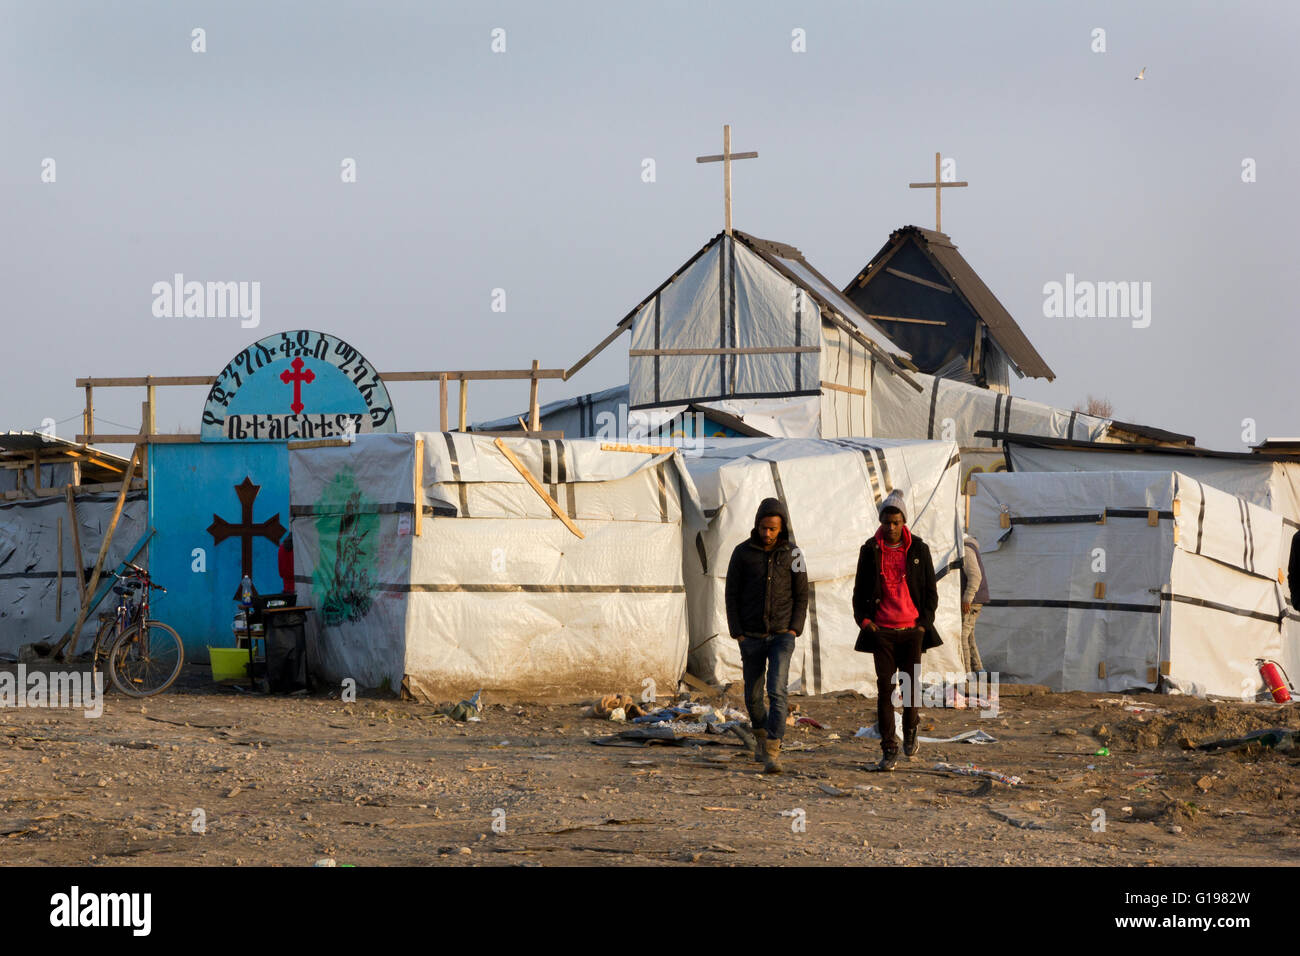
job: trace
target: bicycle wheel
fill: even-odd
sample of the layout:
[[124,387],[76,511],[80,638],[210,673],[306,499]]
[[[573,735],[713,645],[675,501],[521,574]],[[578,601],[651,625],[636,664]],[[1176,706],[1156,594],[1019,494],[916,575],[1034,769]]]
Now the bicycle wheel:
[[180,672],[184,657],[183,644],[175,629],[164,623],[152,620],[147,622],[147,630],[143,634],[139,624],[130,627],[115,641],[108,654],[108,671],[113,684],[120,692],[133,697],[146,697],[160,693],[172,684]]

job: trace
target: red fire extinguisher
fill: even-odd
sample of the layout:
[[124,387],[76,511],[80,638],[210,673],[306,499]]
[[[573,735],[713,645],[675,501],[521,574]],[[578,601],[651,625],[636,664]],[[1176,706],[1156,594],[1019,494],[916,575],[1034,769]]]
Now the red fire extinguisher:
[[1258,659],[1257,664],[1263,681],[1277,703],[1286,703],[1292,700],[1291,695],[1288,689],[1289,681],[1280,665],[1270,660]]

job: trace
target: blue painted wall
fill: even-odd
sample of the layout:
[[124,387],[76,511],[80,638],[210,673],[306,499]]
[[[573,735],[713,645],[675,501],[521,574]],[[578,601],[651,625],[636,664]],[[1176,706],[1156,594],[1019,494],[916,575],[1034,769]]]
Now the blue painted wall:
[[[234,488],[247,477],[262,487],[254,500],[252,519],[256,524],[277,515],[286,532],[290,527],[287,446],[282,442],[218,442],[149,445],[149,519],[156,533],[149,546],[150,573],[169,593],[154,596],[153,615],[176,628],[184,641],[187,659],[206,661],[208,646],[235,647],[232,624],[237,605],[234,598],[241,579],[241,541],[235,536],[215,545],[209,530],[215,515],[235,524],[241,520],[241,505]],[[282,591],[278,568],[278,545],[260,536],[252,542],[253,583],[262,594]],[[195,572],[193,551],[201,547],[206,552],[206,571]]]

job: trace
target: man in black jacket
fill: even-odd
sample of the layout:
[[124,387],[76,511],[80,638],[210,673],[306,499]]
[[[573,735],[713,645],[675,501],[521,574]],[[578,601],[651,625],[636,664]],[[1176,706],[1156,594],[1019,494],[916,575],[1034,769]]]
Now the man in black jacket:
[[855,650],[872,653],[877,677],[878,719],[883,754],[878,769],[893,770],[897,762],[898,747],[892,699],[894,673],[902,671],[903,751],[910,758],[918,752],[920,684],[920,663],[923,651],[943,643],[933,624],[938,602],[935,571],[928,546],[907,528],[903,497],[896,489],[881,503],[879,531],[861,547],[853,597],[854,616],[861,629]]
[[1291,598],[1291,603],[1293,608],[1300,611],[1300,531],[1297,531],[1292,540],[1288,568],[1288,581]]
[[[746,703],[756,739],[755,760],[763,760],[765,773],[780,773],[779,754],[787,716],[787,691],[789,664],[797,638],[803,628],[807,604],[807,575],[802,552],[794,545],[785,506],[776,498],[765,499],[759,506],[749,538],[734,549],[727,572],[725,594],[730,636],[738,642],[742,658]],[[766,670],[766,699],[763,691]]]

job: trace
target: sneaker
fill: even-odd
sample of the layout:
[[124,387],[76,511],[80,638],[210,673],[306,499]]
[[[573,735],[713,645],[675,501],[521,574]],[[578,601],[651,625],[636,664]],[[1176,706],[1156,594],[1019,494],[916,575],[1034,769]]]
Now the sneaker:
[[903,748],[903,754],[909,758],[915,757],[919,749],[918,732],[916,728],[904,731]]
[[897,752],[885,752],[876,767],[877,771],[891,771],[895,770],[898,760]]

